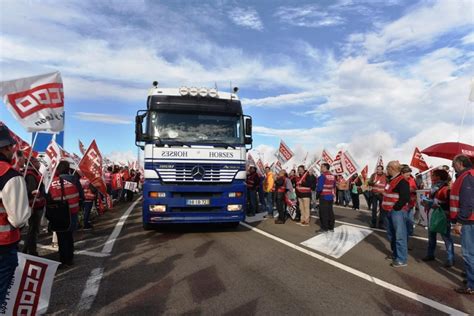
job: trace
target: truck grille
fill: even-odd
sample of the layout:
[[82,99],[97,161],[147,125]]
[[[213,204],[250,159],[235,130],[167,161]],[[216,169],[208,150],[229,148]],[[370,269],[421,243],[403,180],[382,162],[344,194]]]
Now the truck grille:
[[244,170],[244,166],[235,165],[209,164],[174,164],[165,168],[158,168],[156,169],[163,182],[180,182],[203,183],[214,183],[212,182],[228,183],[232,182],[238,171]]

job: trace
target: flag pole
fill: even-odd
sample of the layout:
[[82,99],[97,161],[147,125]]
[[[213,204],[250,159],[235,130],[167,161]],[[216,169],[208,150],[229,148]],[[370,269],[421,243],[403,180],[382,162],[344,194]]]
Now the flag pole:
[[33,142],[32,143],[30,152],[28,156],[27,163],[26,163],[24,172],[23,177],[25,177],[28,169],[28,166],[30,162],[33,151],[34,146],[37,138],[38,132],[36,132],[33,138]]

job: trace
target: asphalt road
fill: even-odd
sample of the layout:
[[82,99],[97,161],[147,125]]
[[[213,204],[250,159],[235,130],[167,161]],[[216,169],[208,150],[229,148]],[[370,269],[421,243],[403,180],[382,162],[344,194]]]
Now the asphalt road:
[[[456,294],[452,289],[462,284],[460,248],[456,247],[456,267],[449,269],[442,268],[442,259],[428,264],[420,260],[425,254],[427,242],[421,239],[412,239],[409,263],[405,268],[393,269],[385,259],[389,246],[384,233],[375,231],[338,259],[303,246],[301,242],[315,236],[315,230],[319,228],[314,217],[310,227],[301,227],[290,221],[278,226],[269,220],[256,221],[233,229],[217,225],[167,227],[158,231],[143,231],[141,222],[139,202],[132,210],[114,244],[110,239],[117,224],[131,204],[124,204],[98,218],[93,231],[78,232],[75,265],[72,269],[58,271],[54,284],[48,313],[54,315],[78,314],[89,315],[154,315],[158,314],[179,315],[359,315],[436,315],[461,312],[474,315],[474,302],[472,298]],[[337,221],[368,227],[369,213],[337,208]],[[57,259],[57,254],[46,246],[39,254],[51,259]],[[427,233],[420,227],[415,234],[423,238]],[[49,246],[50,238],[46,235],[40,243]],[[438,253],[443,258],[443,247],[439,246]]]

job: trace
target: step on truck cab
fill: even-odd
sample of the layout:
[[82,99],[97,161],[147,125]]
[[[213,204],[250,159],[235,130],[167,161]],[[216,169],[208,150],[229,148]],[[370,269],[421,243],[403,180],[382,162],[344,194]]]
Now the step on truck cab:
[[143,228],[150,229],[154,224],[173,223],[231,223],[236,225],[245,218],[246,198],[246,152],[252,145],[252,118],[243,114],[241,103],[237,95],[237,87],[230,93],[221,92],[216,89],[186,87],[176,88],[161,88],[155,81],[148,94],[146,110],[138,110],[136,118],[136,143],[144,152],[143,219]]

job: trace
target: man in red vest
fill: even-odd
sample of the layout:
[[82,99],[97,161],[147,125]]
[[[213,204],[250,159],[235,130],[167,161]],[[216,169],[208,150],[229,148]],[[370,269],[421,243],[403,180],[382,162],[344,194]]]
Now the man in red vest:
[[[371,228],[383,228],[385,220],[385,214],[382,209],[381,204],[383,199],[383,195],[387,181],[386,175],[384,173],[384,166],[377,166],[376,173],[372,174],[368,182],[368,183],[371,188],[371,194],[372,202],[371,209],[372,213],[371,222]],[[379,213],[379,216],[376,214]]]
[[336,186],[335,176],[329,171],[330,167],[329,163],[323,163],[321,166],[321,174],[318,181],[316,192],[317,192],[317,197],[320,201],[320,222],[321,226],[319,231],[316,233],[325,233],[329,231],[332,232],[334,231],[335,220],[333,208],[334,195],[334,191]]
[[296,179],[296,194],[298,198],[298,203],[301,214],[301,220],[299,224],[302,226],[309,226],[310,216],[310,212],[311,192],[314,185],[314,179],[305,169],[305,165],[300,165],[298,168],[298,172],[299,176]]
[[387,172],[390,177],[390,180],[387,184],[383,195],[382,206],[383,211],[387,212],[386,217],[387,236],[391,244],[392,255],[387,256],[387,258],[392,260],[391,266],[395,268],[407,266],[408,252],[407,238],[408,240],[407,228],[410,194],[410,188],[409,184],[400,172],[401,172],[401,164],[397,161],[391,161],[387,166]]
[[454,228],[454,232],[461,235],[461,240],[462,254],[465,264],[465,269],[467,277],[467,286],[456,289],[457,293],[472,295],[474,294],[474,173],[473,164],[466,155],[457,155],[453,161],[453,167],[456,172],[456,180],[451,187],[450,200],[450,219],[456,223]]
[[28,195],[25,180],[19,172],[13,169],[11,162],[14,153],[13,146],[16,142],[10,135],[8,128],[4,125],[0,125],[0,130],[0,306],[4,305],[5,298],[16,268],[18,264],[18,257],[17,250],[20,239],[20,227],[26,224],[31,214],[31,210],[28,203]]

